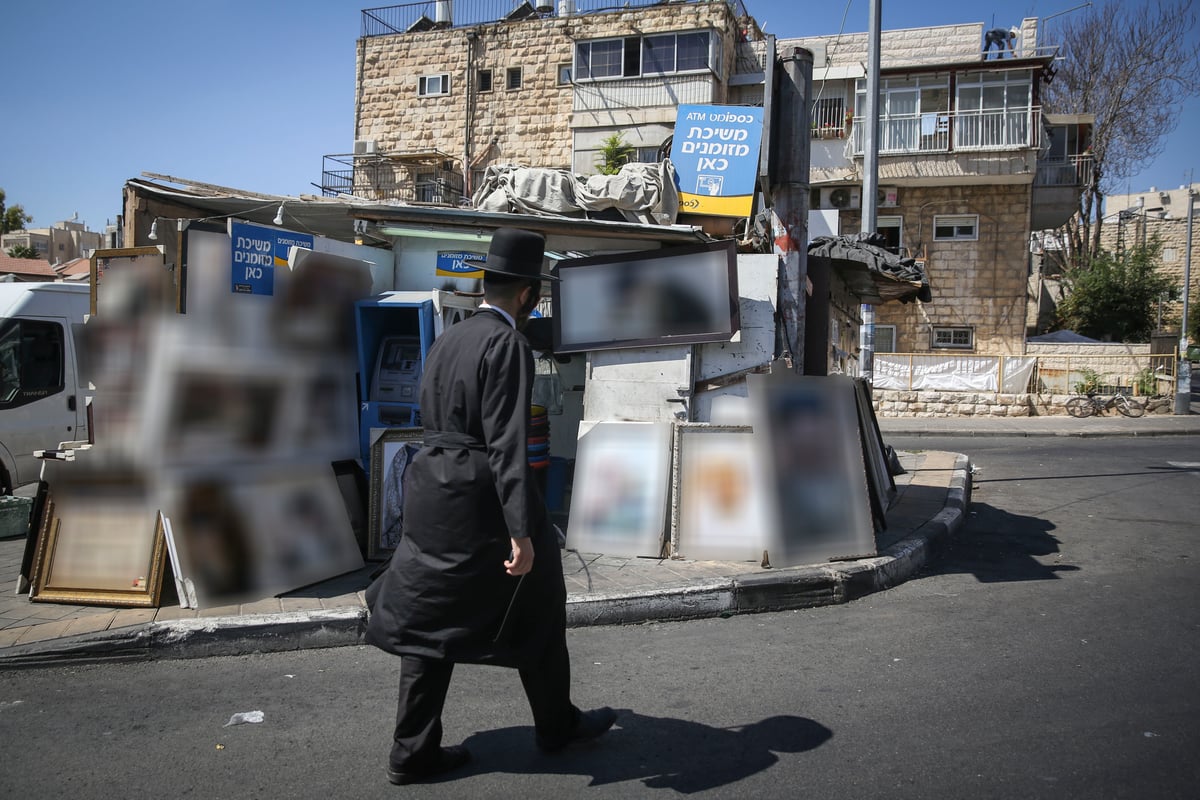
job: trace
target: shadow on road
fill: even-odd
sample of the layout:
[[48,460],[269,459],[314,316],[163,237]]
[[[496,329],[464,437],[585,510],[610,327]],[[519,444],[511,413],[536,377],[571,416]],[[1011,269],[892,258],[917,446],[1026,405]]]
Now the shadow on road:
[[940,558],[931,565],[930,571],[941,574],[973,574],[980,582],[1007,582],[1057,579],[1060,572],[1077,571],[1078,566],[1063,564],[1043,564],[1037,557],[1050,556],[1059,552],[1059,540],[1049,532],[1055,529],[1054,524],[1044,519],[1011,513],[984,503],[973,502],[970,506],[970,516],[962,531],[950,541]]
[[[647,787],[689,794],[731,784],[768,768],[780,760],[776,753],[798,753],[816,748],[832,737],[831,729],[804,717],[784,715],[771,717],[743,727],[720,728],[680,719],[642,715],[629,710],[618,710],[617,726],[595,744],[583,745],[551,756],[538,753],[534,747],[532,727],[516,727],[476,733],[463,742],[473,754],[468,774],[492,773],[588,775],[593,786],[617,783],[637,779]],[[454,777],[466,776],[467,771],[454,773]]]

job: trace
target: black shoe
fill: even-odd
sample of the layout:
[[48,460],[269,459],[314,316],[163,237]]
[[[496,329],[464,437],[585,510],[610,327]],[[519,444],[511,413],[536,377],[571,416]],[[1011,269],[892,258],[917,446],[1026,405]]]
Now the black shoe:
[[389,767],[387,771],[388,778],[391,783],[397,785],[405,785],[422,781],[447,773],[464,765],[470,761],[471,756],[466,747],[460,745],[440,749],[439,756],[433,765],[415,770],[396,770]]
[[596,739],[608,731],[616,721],[617,716],[615,711],[607,706],[597,709],[581,713],[573,731],[565,738],[552,740],[537,736],[536,743],[539,749],[546,753],[552,753],[560,751],[570,745]]

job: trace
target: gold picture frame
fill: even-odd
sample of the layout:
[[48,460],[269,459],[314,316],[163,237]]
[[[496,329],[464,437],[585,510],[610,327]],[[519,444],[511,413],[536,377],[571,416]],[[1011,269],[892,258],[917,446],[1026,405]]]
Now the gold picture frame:
[[[404,476],[412,458],[420,448],[424,437],[424,428],[384,428],[371,443],[370,455],[369,512],[367,546],[367,561],[385,561],[393,552],[401,534],[404,485]],[[394,474],[396,469],[401,470],[399,475]],[[405,458],[398,458],[403,453]]]
[[47,496],[39,530],[30,578],[30,601],[125,607],[158,607],[161,603],[164,578],[167,571],[167,551],[162,514],[154,510],[152,533],[147,537],[141,522],[149,523],[144,496],[130,492],[88,495],[89,505],[73,501],[64,505],[52,490]]

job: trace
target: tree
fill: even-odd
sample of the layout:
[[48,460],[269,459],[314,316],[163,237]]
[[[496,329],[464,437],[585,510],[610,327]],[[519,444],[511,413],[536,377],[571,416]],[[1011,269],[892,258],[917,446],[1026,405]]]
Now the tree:
[[625,142],[620,132],[615,132],[603,140],[600,152],[601,162],[598,166],[599,174],[608,175],[616,175],[628,160],[630,155],[634,152],[634,148]]
[[8,255],[13,258],[24,259],[41,259],[42,257],[38,254],[34,248],[23,245],[16,245],[8,250]]
[[1119,254],[1103,251],[1087,262],[1071,266],[1063,276],[1070,292],[1057,308],[1058,327],[1071,329],[1086,336],[1102,340],[1128,342],[1147,341],[1155,327],[1157,303],[1161,295],[1175,289],[1174,284],[1159,272],[1161,245],[1156,237],[1144,245],[1137,245]]
[[26,224],[33,221],[32,216],[26,213],[21,205],[15,205],[5,208],[5,191],[0,188],[0,235],[14,231],[23,230]]
[[1200,37],[1196,33],[1197,20],[1193,0],[1142,0],[1138,2],[1107,1],[1093,4],[1085,13],[1065,16],[1061,30],[1061,60],[1043,98],[1046,110],[1059,113],[1094,113],[1096,118],[1091,145],[1092,162],[1078,210],[1065,231],[1075,267],[1095,260],[1100,252],[1104,196],[1122,180],[1134,175],[1162,152],[1165,137],[1176,127],[1184,99],[1200,91]]

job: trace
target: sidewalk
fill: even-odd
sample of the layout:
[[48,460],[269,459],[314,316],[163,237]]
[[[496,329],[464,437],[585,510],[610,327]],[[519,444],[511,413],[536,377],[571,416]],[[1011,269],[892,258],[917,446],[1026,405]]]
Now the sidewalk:
[[1054,436],[1087,437],[1200,435],[1200,413],[1185,416],[1155,415],[1133,419],[1111,412],[1108,416],[1078,419],[1070,416],[1012,417],[997,418],[989,417],[897,418],[879,417],[878,422],[885,439],[898,436],[934,436],[938,437],[965,436],[993,437],[1002,436],[1025,437]]
[[[722,616],[748,612],[801,608],[842,603],[904,582],[924,566],[934,542],[960,527],[970,492],[969,459],[959,454],[933,451],[899,454],[908,474],[896,477],[898,496],[888,514],[888,530],[883,532],[879,557],[785,569],[764,569],[756,562],[719,562],[615,557],[566,551],[562,555],[568,593],[568,623],[571,627]],[[25,539],[0,540],[0,668],[129,659],[201,657],[361,644],[366,618],[363,594],[375,565],[299,591],[238,606],[193,610],[174,607],[155,609],[121,609],[31,602],[14,591]]]

